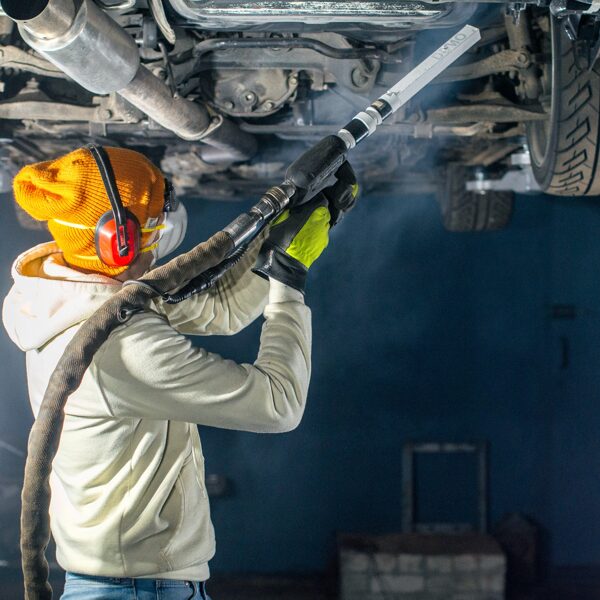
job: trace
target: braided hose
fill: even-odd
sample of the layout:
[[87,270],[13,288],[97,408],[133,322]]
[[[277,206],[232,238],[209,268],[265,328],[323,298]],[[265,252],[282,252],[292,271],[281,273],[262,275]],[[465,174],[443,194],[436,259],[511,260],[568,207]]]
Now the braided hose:
[[52,589],[48,581],[49,567],[45,554],[50,538],[50,521],[49,517],[50,491],[49,479],[52,468],[52,463],[58,448],[64,420],[64,407],[69,397],[78,387],[95,354],[114,329],[128,320],[130,316],[145,309],[152,298],[161,295],[161,290],[168,291],[178,289],[206,270],[216,266],[228,256],[233,248],[232,237],[221,230],[188,252],[173,259],[165,265],[152,270],[139,280],[143,285],[126,285],[107,301],[84,323],[68,345],[51,377],[38,414],[30,433],[22,494],[21,525],[21,550],[26,600],[52,600]]
[[[203,293],[213,286],[222,276],[225,272],[231,269],[239,263],[245,255],[247,250],[247,246],[242,246],[215,267],[208,269],[193,279],[186,285],[174,294],[163,294],[162,297],[167,304],[176,304],[188,299],[194,295]],[[131,280],[131,284],[139,284],[139,281]]]

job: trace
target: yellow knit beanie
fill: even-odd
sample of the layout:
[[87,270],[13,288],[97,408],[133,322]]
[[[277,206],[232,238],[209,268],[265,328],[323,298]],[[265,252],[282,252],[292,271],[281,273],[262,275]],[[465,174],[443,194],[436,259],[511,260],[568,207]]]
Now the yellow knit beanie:
[[[20,206],[36,220],[47,221],[50,231],[68,263],[74,266],[112,276],[122,273],[128,267],[111,267],[103,263],[97,256],[95,246],[95,230],[98,219],[111,208],[99,170],[89,150],[81,148],[54,160],[34,164],[23,167],[16,176],[13,184],[15,199]],[[136,216],[143,229],[149,218],[157,218],[162,214],[164,202],[164,176],[146,157],[139,153],[128,149],[105,147],[111,163],[123,205]],[[151,233],[142,234],[141,245],[145,245]]]

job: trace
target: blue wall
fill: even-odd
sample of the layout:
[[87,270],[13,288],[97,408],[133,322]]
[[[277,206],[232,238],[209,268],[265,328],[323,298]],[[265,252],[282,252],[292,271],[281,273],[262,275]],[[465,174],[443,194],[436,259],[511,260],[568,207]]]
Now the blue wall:
[[[595,339],[600,317],[595,300],[600,292],[600,204],[529,196],[519,198],[513,223],[507,231],[480,235],[459,235],[443,232],[435,203],[431,197],[399,198],[366,198],[332,235],[331,246],[311,271],[307,300],[314,313],[314,368],[306,415],[298,430],[282,436],[256,435],[201,428],[208,472],[226,475],[234,484],[232,495],[212,501],[219,550],[212,569],[226,571],[322,570],[334,555],[335,531],[399,531],[401,522],[401,447],[406,439],[490,440],[491,512],[494,521],[510,510],[533,515],[550,533],[554,561],[559,564],[600,562],[600,449],[596,384],[600,382],[600,348]],[[20,423],[28,421],[22,360],[4,335],[0,371],[4,389],[0,436],[22,446],[26,437]],[[242,204],[198,203],[192,209],[193,240],[198,241],[239,213]],[[239,360],[252,361],[257,350],[259,322],[235,338],[200,338],[207,348]],[[32,243],[31,233],[16,228],[10,211],[4,210],[1,260],[6,275],[11,256]],[[582,313],[573,321],[553,321],[547,316],[550,304],[575,303]],[[569,343],[570,367],[561,370],[561,344]],[[467,489],[450,495],[449,504],[471,499]],[[451,490],[456,481],[450,477],[441,485]],[[8,286],[7,275],[0,280],[3,293]]]
[[[378,531],[401,529],[401,445],[406,439],[488,439],[491,443],[492,514],[495,518],[512,509],[537,514],[547,499],[547,481],[551,468],[547,460],[548,426],[544,408],[548,368],[545,313],[550,275],[551,213],[549,205],[537,198],[523,198],[511,229],[492,235],[453,235],[442,231],[437,207],[431,197],[409,198],[366,198],[333,235],[331,246],[311,275],[308,299],[314,314],[314,370],[306,416],[298,431],[286,436],[268,437],[205,430],[204,437],[208,470],[228,475],[237,483],[237,495],[213,503],[220,546],[215,569],[314,569],[323,566],[334,549],[334,531]],[[212,349],[250,360],[255,349],[254,337],[248,337],[248,348],[239,347],[239,340],[203,341]]]
[[[9,339],[3,328],[0,328],[0,386],[1,391],[0,412],[0,440],[25,452],[29,429],[33,420],[27,394],[24,356]],[[2,216],[0,222],[0,296],[2,300],[8,292],[12,284],[10,269],[16,255],[35,244],[49,240],[49,233],[42,231],[30,231],[21,228],[17,222],[13,206],[12,196],[0,193],[0,212]],[[0,446],[0,480],[13,480],[22,478],[24,461]]]
[[[575,320],[555,321],[547,334],[548,346],[553,350],[544,410],[548,421],[548,452],[552,467],[548,475],[548,493],[547,518],[553,534],[556,560],[564,563],[600,561],[600,525],[598,517],[600,502],[600,346],[598,340],[600,333],[600,309],[598,301],[600,294],[600,239],[598,235],[600,224],[600,204],[566,199],[554,201],[551,256],[552,274],[549,293],[555,301],[577,305],[578,316]],[[560,368],[559,350],[561,337],[569,348],[569,368]]]

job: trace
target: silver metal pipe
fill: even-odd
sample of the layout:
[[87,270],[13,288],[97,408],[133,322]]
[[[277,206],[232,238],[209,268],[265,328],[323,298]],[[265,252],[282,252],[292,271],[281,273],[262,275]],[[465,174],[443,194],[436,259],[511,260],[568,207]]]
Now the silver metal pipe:
[[24,21],[24,27],[28,30],[37,31],[39,36],[49,38],[59,36],[65,33],[70,27],[76,15],[76,8],[73,0],[58,0],[54,2],[48,2],[45,7],[39,15]]
[[233,123],[217,115],[212,121],[205,105],[180,98],[174,98],[168,86],[141,64],[138,49],[132,37],[90,0],[2,0],[2,7],[8,17],[16,22],[23,38],[28,44],[87,90],[97,94],[117,93],[160,125],[186,140],[198,140],[222,149],[224,163],[251,158],[256,150],[256,142],[252,135],[242,131]]
[[210,118],[205,108],[182,98],[174,98],[168,86],[154,75],[144,66],[140,65],[135,76],[129,84],[118,92],[123,98],[141,110],[162,126],[174,132],[179,136],[185,139],[192,140],[198,139],[204,134],[210,123]]
[[[87,90],[97,94],[107,94],[125,88],[135,77],[140,63],[139,52],[134,40],[108,16],[90,0],[83,0],[76,11],[72,0],[48,0],[45,6],[38,15],[24,15],[22,0],[3,0],[2,5],[7,15],[16,22],[24,41]],[[57,27],[57,31],[52,35],[52,27]],[[45,21],[44,16],[52,17]],[[29,17],[21,20],[21,16]]]

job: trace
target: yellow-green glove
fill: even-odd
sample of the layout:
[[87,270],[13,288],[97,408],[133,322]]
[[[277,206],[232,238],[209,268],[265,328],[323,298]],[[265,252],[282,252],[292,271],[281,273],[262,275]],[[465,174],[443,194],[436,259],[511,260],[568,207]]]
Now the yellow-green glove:
[[277,280],[303,293],[309,268],[327,246],[329,240],[328,235],[331,217],[328,206],[328,199],[321,193],[314,200],[293,210],[286,210],[272,224],[269,236],[262,246],[256,261],[253,271],[261,276]]

